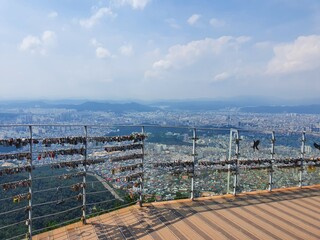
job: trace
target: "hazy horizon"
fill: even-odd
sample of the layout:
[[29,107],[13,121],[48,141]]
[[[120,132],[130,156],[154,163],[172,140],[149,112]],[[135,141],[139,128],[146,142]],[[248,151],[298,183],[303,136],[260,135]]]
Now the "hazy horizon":
[[320,98],[307,99],[290,99],[272,98],[268,98],[252,96],[238,96],[240,97],[226,98],[192,98],[170,99],[151,99],[147,100],[139,99],[106,99],[84,98],[60,98],[54,99],[44,98],[22,99],[8,99],[0,100],[0,105],[5,104],[41,102],[49,104],[80,104],[88,102],[119,104],[126,103],[136,103],[150,105],[156,104],[183,103],[210,103],[233,104],[237,103],[243,106],[264,106],[275,106],[288,105],[286,106],[319,105],[320,103]]

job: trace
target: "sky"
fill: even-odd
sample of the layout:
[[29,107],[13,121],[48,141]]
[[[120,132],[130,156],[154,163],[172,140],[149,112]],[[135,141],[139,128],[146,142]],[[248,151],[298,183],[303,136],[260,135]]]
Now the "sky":
[[176,99],[224,99],[242,96],[293,99],[319,99],[320,87],[320,0],[314,0],[121,0],[0,0],[0,100],[21,99],[81,99],[114,100],[136,99],[145,100]]

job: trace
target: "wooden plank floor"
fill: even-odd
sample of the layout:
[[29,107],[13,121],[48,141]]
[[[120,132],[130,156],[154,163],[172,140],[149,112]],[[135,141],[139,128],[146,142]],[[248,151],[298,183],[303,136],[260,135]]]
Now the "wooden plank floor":
[[171,239],[248,239],[302,239],[306,240],[320,239],[320,185],[310,187],[273,190],[272,194],[268,192],[260,192],[240,194],[236,197],[229,195],[196,199],[195,201],[186,200],[172,201],[149,204],[141,208],[137,206],[132,206],[93,218],[89,219],[87,225],[76,223],[34,236],[33,239],[40,240],[66,239],[70,240],[83,239],[93,240],[122,239]]

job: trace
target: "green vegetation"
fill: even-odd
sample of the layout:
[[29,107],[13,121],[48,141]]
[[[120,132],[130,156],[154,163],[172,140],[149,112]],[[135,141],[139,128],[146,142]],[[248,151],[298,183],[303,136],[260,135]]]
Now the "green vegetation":
[[[34,235],[42,231],[40,229],[46,228],[45,231],[47,231],[66,221],[72,220],[79,221],[82,215],[82,199],[77,200],[78,194],[82,193],[82,188],[78,191],[73,191],[70,187],[74,184],[82,182],[82,177],[76,177],[69,179],[59,179],[58,175],[68,174],[77,172],[75,170],[57,169],[53,170],[49,167],[38,167],[33,172],[33,216],[33,227]],[[15,189],[5,191],[1,189],[0,199],[9,198],[0,202],[0,213],[22,208],[21,210],[14,212],[2,215],[0,219],[0,228],[4,226],[20,222],[8,228],[0,229],[0,239],[6,239],[23,234],[27,232],[27,227],[24,222],[28,217],[28,211],[24,211],[28,204],[28,200],[24,200],[14,203],[12,197],[19,194],[28,192],[28,188],[18,187]],[[87,196],[87,206],[86,213],[92,217],[92,213],[117,207],[132,201],[129,197],[126,202],[122,202],[115,199],[107,189],[93,176],[88,175],[86,188]],[[27,173],[22,174],[0,176],[0,184],[8,182],[13,182],[29,178]],[[44,217],[43,216],[57,213],[62,211],[66,211],[60,214]],[[103,203],[93,204],[93,203],[108,201]],[[73,210],[69,211],[70,208],[77,208]],[[93,192],[101,192],[95,194]],[[124,195],[124,191],[120,194]]]

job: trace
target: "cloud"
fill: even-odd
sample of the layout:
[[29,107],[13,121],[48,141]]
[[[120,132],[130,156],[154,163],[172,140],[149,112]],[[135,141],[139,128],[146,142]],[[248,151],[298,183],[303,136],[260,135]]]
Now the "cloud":
[[130,45],[124,45],[119,48],[119,49],[122,55],[127,56],[131,56],[133,53],[133,47]]
[[96,57],[101,59],[110,57],[114,57],[107,48],[103,47],[103,44],[98,41],[97,40],[96,38],[92,38],[90,41],[90,45],[94,47],[95,49],[95,53]]
[[87,28],[91,28],[96,25],[99,21],[99,20],[105,16],[114,17],[116,17],[116,14],[112,12],[113,11],[109,8],[105,8],[107,7],[98,9],[98,11],[89,18],[80,20],[79,23],[81,26]]
[[[145,73],[145,77],[160,77],[166,72],[176,69],[190,69],[189,65],[190,66],[194,65],[198,63],[202,60],[204,60],[205,64],[208,64],[210,59],[216,59],[224,53],[228,52],[235,53],[244,42],[250,38],[245,36],[237,37],[227,36],[223,36],[215,39],[211,38],[207,38],[200,40],[190,42],[184,45],[175,45],[169,48],[168,53],[161,60],[155,61],[152,65],[152,70],[146,71]],[[224,54],[222,57],[224,60],[226,57]],[[220,78],[223,76],[217,76]]]
[[225,22],[221,20],[215,18],[211,18],[213,19],[210,19],[209,24],[210,22],[210,25],[216,28],[219,28],[225,26]]
[[193,25],[200,19],[201,15],[195,14],[192,15],[192,16],[188,18],[187,22],[191,25]]
[[230,74],[226,72],[221,72],[223,73],[220,73],[216,75],[215,76],[213,80],[213,82],[218,82],[223,81],[229,78],[230,76]]
[[273,48],[274,56],[272,60],[268,63],[267,70],[267,74],[286,74],[300,72],[309,71],[319,69],[320,65],[320,35],[312,35],[308,36],[302,36],[298,37],[295,41],[291,43],[279,44]]
[[111,55],[108,49],[101,47],[97,47],[96,50],[96,55],[97,57],[103,59],[101,58],[111,57]]
[[44,31],[42,35],[42,44],[45,46],[53,45],[54,44],[56,40],[56,36],[55,32],[51,31]]
[[30,50],[31,51],[35,50],[41,46],[41,41],[38,37],[30,35],[26,37],[25,37],[22,41],[19,47],[21,51],[26,51]]
[[122,6],[127,5],[131,6],[134,10],[135,9],[143,10],[150,1],[151,3],[151,0],[113,0],[113,3],[118,6]]
[[59,14],[55,11],[53,11],[48,14],[48,18],[56,18],[58,15]]
[[46,30],[42,33],[41,37],[30,35],[26,36],[22,41],[19,46],[20,51],[28,51],[32,53],[39,53],[45,55],[47,51],[47,48],[54,45],[56,41],[56,36],[55,32]]
[[103,45],[94,38],[93,37],[90,41],[90,43],[92,46],[97,48],[98,47]]

